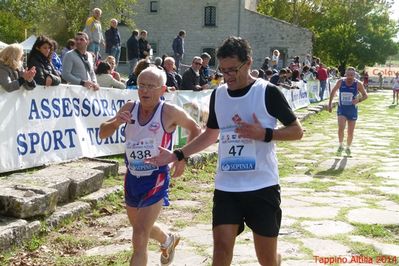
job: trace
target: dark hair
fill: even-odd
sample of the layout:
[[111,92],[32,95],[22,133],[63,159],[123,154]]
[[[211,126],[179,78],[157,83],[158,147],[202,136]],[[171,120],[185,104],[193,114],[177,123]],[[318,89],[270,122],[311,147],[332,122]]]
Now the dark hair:
[[178,35],[181,36],[186,35],[186,32],[184,30],[180,30],[182,31],[179,31]]
[[77,32],[76,35],[77,36],[83,36],[88,42],[89,39],[88,34],[85,32],[79,31],[81,32]]
[[108,74],[108,71],[111,70],[111,67],[109,63],[105,62],[100,62],[97,67],[96,72],[96,74],[100,75],[101,74]]
[[271,69],[267,69],[265,72],[265,75],[270,76],[268,75],[273,75],[273,71]]
[[203,59],[207,59],[205,58],[211,59],[211,57],[207,52],[203,52],[205,53],[202,53],[200,57]]
[[252,54],[252,50],[250,45],[248,41],[240,37],[231,36],[225,40],[222,45],[218,48],[216,58],[221,59],[231,57],[238,57],[239,61],[244,62],[248,60],[251,56]]
[[68,40],[66,45],[67,49],[71,50],[73,46],[75,46],[76,43],[74,39],[70,39]]
[[138,36],[139,35],[139,31],[138,30],[134,30],[132,33],[133,36]]
[[259,75],[258,73],[258,78],[264,78],[265,76],[265,71],[262,69],[258,69]]
[[294,81],[299,81],[300,74],[299,70],[296,69],[292,71],[292,75],[291,79]]
[[287,69],[283,68],[281,70],[280,68],[279,74],[286,74],[287,73]]
[[139,60],[136,66],[133,71],[133,73],[137,78],[138,76],[144,69],[148,68],[151,64],[149,60],[147,59],[142,59],[140,60]]
[[53,40],[52,39],[52,43],[53,47],[52,45],[52,51],[56,51],[58,49],[58,45],[57,41]]
[[[52,50],[53,46],[53,44],[52,40],[48,37],[43,35],[39,35],[41,36],[38,36],[34,44],[33,45],[31,50],[28,56],[27,61],[31,61],[31,60],[34,55],[34,54],[39,53],[41,54],[40,51],[38,51],[39,48],[45,44],[48,44]],[[49,57],[50,55],[50,59],[51,58],[51,54],[50,53]]]

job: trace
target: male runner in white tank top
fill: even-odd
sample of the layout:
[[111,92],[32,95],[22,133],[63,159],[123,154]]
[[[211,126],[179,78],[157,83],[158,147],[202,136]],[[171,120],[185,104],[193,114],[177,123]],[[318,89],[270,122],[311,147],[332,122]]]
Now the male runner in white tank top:
[[[232,261],[235,239],[244,229],[245,224],[252,230],[257,257],[260,264],[273,266],[281,264],[281,257],[277,253],[277,239],[281,223],[280,192],[277,159],[275,149],[275,141],[300,139],[303,134],[301,125],[278,87],[261,79],[255,79],[249,74],[253,62],[251,48],[246,40],[238,37],[228,37],[218,50],[219,70],[224,76],[225,83],[216,89],[211,96],[210,104],[209,117],[206,130],[194,140],[173,153],[161,147],[160,155],[148,160],[159,165],[178,160],[200,151],[213,144],[219,139],[218,165],[215,181],[213,216],[213,236],[214,240],[213,257],[213,265],[230,265]],[[284,126],[277,129],[276,124],[277,120],[281,121]]]
[[[173,260],[175,248],[180,239],[178,235],[167,233],[158,226],[155,222],[158,217],[163,205],[169,206],[168,191],[170,176],[170,170],[167,163],[160,165],[145,163],[144,159],[158,154],[158,145],[172,151],[173,147],[173,134],[177,125],[188,130],[188,142],[196,137],[201,131],[198,125],[182,108],[165,102],[160,99],[166,88],[166,75],[164,71],[154,67],[149,67],[141,72],[137,80],[139,101],[129,101],[119,110],[115,117],[101,124],[100,129],[100,138],[110,137],[120,125],[125,124],[125,148],[126,152],[125,159],[127,170],[125,177],[125,198],[127,214],[133,229],[133,253],[130,265],[146,265],[148,260],[147,249],[148,241],[150,237],[158,241],[161,245],[161,265],[169,265]],[[185,159],[173,163],[173,177],[181,175],[184,171]]]

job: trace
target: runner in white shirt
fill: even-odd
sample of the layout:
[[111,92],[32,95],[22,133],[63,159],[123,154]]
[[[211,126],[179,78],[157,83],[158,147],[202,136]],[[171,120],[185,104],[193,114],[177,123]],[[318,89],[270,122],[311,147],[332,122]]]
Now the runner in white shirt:
[[[231,265],[236,236],[242,232],[246,224],[253,232],[255,248],[258,260],[261,265],[280,265],[282,257],[277,254],[277,240],[281,222],[280,193],[277,158],[275,148],[275,141],[284,140],[296,140],[302,137],[303,131],[300,123],[289,106],[284,96],[277,86],[263,80],[254,78],[249,74],[253,62],[251,47],[247,41],[238,37],[228,37],[218,50],[217,55],[219,62],[219,72],[223,74],[225,83],[212,92],[210,103],[208,120],[206,130],[199,136],[181,149],[172,153],[166,149],[160,147],[160,155],[147,160],[160,165],[174,161],[181,157],[186,157],[198,152],[215,143],[219,137],[218,165],[215,181],[213,216],[213,236],[214,240],[213,257],[213,265]],[[275,128],[278,119],[285,126]]]
[[[100,138],[110,137],[120,125],[125,124],[126,150],[125,159],[127,170],[125,177],[125,201],[128,218],[133,228],[133,253],[130,265],[146,265],[148,258],[147,246],[150,237],[158,241],[161,245],[161,265],[169,265],[173,259],[176,246],[180,239],[178,235],[165,232],[155,223],[163,205],[168,206],[168,192],[170,176],[170,170],[168,164],[150,164],[145,162],[144,158],[159,154],[158,146],[160,146],[171,151],[173,147],[173,133],[178,125],[188,130],[188,142],[200,134],[200,129],[194,120],[180,107],[164,102],[160,98],[166,89],[166,75],[164,71],[154,67],[149,67],[141,72],[138,78],[138,89],[139,101],[129,101],[119,110],[115,117],[101,124],[100,129]],[[184,172],[185,161],[181,158],[172,165],[173,176],[179,176]]]

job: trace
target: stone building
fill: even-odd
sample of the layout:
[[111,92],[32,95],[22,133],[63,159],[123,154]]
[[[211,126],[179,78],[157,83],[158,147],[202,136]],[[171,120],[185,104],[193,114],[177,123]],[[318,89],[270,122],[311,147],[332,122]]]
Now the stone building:
[[[281,64],[285,66],[297,54],[302,60],[307,54],[312,52],[312,33],[308,30],[280,20],[256,12],[257,0],[251,0],[138,0],[134,6],[135,13],[134,20],[138,29],[144,29],[148,31],[148,40],[153,47],[154,56],[161,56],[165,54],[172,55],[172,41],[183,28],[187,33],[185,40],[185,56],[182,64],[191,64],[192,57],[205,51],[212,55],[214,60],[215,50],[226,37],[233,35],[248,39],[253,49],[254,67],[261,67],[265,56],[271,57],[272,50],[277,49],[281,52]],[[125,46],[130,35],[130,30],[122,32],[122,39]],[[216,64],[213,59],[210,66]]]

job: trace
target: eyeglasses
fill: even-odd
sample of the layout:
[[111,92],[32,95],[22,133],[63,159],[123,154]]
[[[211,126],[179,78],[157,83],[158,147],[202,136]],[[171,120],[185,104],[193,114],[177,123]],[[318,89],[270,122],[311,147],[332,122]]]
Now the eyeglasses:
[[162,86],[150,84],[138,84],[138,90],[142,90],[146,89],[149,90],[155,90],[161,87]]
[[248,61],[244,61],[244,62],[237,67],[238,68],[232,69],[222,69],[219,67],[218,66],[218,71],[223,74],[225,75],[229,75],[229,76],[233,74],[237,74],[237,73],[247,62]]
[[198,62],[194,62],[195,65],[202,65],[202,63]]

